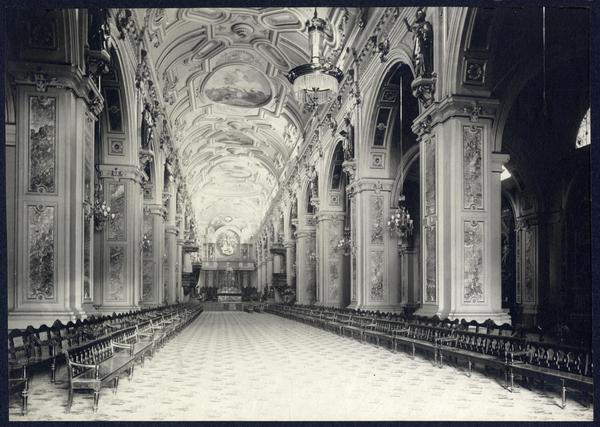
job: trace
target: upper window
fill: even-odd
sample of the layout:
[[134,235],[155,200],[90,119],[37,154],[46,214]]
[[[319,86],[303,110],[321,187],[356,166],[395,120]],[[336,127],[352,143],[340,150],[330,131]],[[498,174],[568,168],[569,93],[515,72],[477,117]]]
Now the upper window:
[[580,125],[576,141],[576,148],[580,148],[591,144],[591,139],[590,132],[591,128],[590,117],[590,109],[588,109]]

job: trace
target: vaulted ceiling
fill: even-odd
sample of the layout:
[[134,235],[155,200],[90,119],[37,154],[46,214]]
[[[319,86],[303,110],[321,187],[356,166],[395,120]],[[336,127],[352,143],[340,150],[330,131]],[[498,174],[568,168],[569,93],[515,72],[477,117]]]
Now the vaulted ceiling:
[[[168,117],[175,131],[176,142],[193,205],[200,227],[218,223],[234,224],[251,235],[262,219],[276,190],[281,172],[301,140],[305,123],[309,117],[292,96],[291,87],[285,76],[291,68],[308,62],[308,38],[304,23],[313,16],[313,8],[242,8],[198,9],[139,9],[135,12],[145,24],[151,42],[148,57],[153,63],[167,109]],[[318,8],[318,16],[327,18],[331,24],[325,53],[331,55],[339,54],[342,38],[336,26],[354,19],[356,10],[341,8]]]

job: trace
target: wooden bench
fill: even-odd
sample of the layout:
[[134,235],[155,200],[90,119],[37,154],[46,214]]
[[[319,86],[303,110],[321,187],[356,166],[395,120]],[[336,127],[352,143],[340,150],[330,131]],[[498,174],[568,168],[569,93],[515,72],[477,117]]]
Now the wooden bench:
[[442,367],[444,357],[452,357],[457,364],[459,360],[467,361],[468,367],[467,376],[471,377],[473,365],[478,364],[483,365],[486,369],[491,368],[499,370],[504,373],[505,383],[505,388],[510,389],[508,381],[509,377],[508,364],[511,353],[521,351],[524,341],[515,337],[482,333],[471,330],[463,330],[453,329],[451,334],[437,339],[439,359],[439,367]]
[[428,352],[433,352],[435,361],[437,364],[438,346],[436,338],[440,337],[440,332],[443,332],[443,328],[421,324],[417,324],[411,323],[405,328],[395,333],[393,337],[393,343],[394,351],[396,351],[399,344],[411,347],[412,358],[415,358],[416,348]]
[[566,396],[567,388],[573,388],[582,392],[585,396],[587,406],[593,395],[593,362],[591,350],[557,344],[533,342],[527,342],[524,350],[512,353],[509,360],[508,368],[511,380],[511,392],[515,374],[527,378],[537,379],[561,386],[562,408],[566,407]]
[[23,364],[23,365],[14,365],[9,364],[8,369],[8,390],[9,394],[19,392],[21,397],[21,411],[22,415],[27,415],[28,393],[28,387],[27,366]]
[[64,350],[65,359],[67,363],[69,384],[69,392],[67,404],[67,412],[70,412],[75,390],[92,390],[94,394],[93,405],[93,411],[97,412],[100,389],[104,385],[112,381],[113,393],[117,392],[120,374],[128,370],[130,380],[133,374],[135,358],[131,344],[119,343],[111,338],[104,338],[92,343],[85,344],[79,347]]
[[396,336],[401,339],[407,335],[410,331],[408,327],[405,323],[386,319],[373,319],[373,321],[365,327],[364,336],[365,340],[374,339],[379,346],[382,339],[392,347],[393,351],[397,350]]

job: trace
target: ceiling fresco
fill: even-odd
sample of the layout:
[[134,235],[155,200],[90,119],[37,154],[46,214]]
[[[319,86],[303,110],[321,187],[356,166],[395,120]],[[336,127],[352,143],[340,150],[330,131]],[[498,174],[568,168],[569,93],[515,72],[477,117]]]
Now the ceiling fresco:
[[[262,220],[272,198],[277,190],[278,181],[284,167],[294,153],[297,144],[301,143],[302,131],[309,117],[293,97],[290,84],[285,76],[289,69],[308,62],[308,39],[304,25],[314,12],[313,8],[201,8],[195,9],[137,9],[138,18],[145,22],[151,47],[148,56],[162,85],[161,91],[173,129],[198,224],[207,228],[216,218],[229,217],[237,227],[253,232]],[[319,16],[325,17],[335,26],[356,16],[356,10],[343,8],[318,8]],[[330,30],[325,52],[339,51],[341,43]]]

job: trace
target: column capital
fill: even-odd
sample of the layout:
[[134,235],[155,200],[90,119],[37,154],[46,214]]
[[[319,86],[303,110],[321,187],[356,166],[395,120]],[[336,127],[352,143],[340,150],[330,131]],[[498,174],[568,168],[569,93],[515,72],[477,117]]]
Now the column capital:
[[160,204],[144,204],[144,211],[149,214],[152,215],[156,215],[165,218],[166,214],[167,214],[166,210],[164,206]]
[[491,98],[454,95],[446,97],[440,101],[436,102],[419,116],[414,120],[412,127],[413,132],[420,137],[428,133],[437,125],[446,122],[449,118],[458,117],[466,118],[473,124],[480,122],[482,120],[489,120],[493,122],[496,118],[499,110],[499,100]]
[[131,180],[141,185],[143,184],[144,174],[141,170],[138,165],[124,165],[106,164],[98,165],[99,175],[100,179],[110,179],[118,181],[123,180]]
[[326,221],[344,221],[346,216],[344,212],[338,211],[320,211],[315,215],[317,222]]
[[510,159],[510,155],[503,153],[491,153],[490,158],[491,162],[491,171],[495,173],[501,173],[502,171],[502,166],[507,163]]
[[76,96],[84,100],[89,107],[91,113],[97,118],[102,110],[104,104],[104,100],[93,81],[79,68],[66,64],[38,63],[34,62],[8,61],[7,71],[13,76],[14,84],[34,86],[38,92],[45,93],[49,87],[54,87],[58,89],[71,89]]
[[385,192],[391,192],[394,183],[394,179],[384,178],[376,178],[362,177],[356,179],[350,186],[353,194],[360,193],[365,191],[378,193]]
[[165,227],[165,232],[172,235],[177,236],[178,236],[179,232],[179,228],[177,226],[170,224]]

